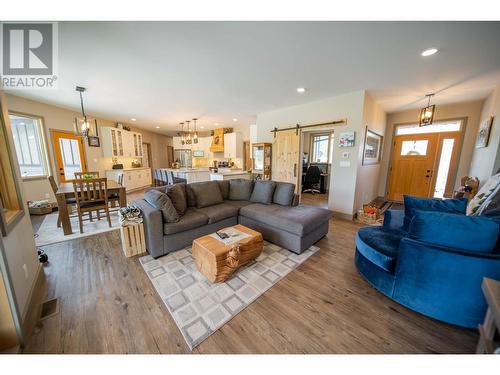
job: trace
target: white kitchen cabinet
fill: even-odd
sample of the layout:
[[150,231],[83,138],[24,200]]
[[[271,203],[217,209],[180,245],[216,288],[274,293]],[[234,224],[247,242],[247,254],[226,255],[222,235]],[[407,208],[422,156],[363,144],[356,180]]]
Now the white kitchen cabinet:
[[152,182],[151,169],[149,168],[131,168],[129,169],[124,169],[110,170],[106,171],[106,177],[111,180],[118,182],[121,175],[123,175],[123,185],[126,189],[128,191],[145,188],[151,186]]
[[243,142],[241,133],[234,132],[232,133],[228,133],[224,134],[224,158],[243,158]]
[[103,155],[106,157],[124,157],[141,158],[143,155],[142,134],[136,132],[132,132],[116,128],[106,127],[100,128],[101,136],[101,145],[103,148]]
[[192,145],[192,151],[196,150],[203,151],[204,153],[203,157],[208,158],[212,158],[213,154],[210,150],[210,146],[212,141],[212,137],[199,137],[198,139],[198,143]]

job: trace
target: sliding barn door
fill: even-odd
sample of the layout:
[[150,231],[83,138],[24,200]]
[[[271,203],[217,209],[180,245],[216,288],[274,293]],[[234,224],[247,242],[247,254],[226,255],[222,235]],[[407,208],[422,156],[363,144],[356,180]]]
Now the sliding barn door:
[[276,132],[276,135],[273,140],[272,153],[272,180],[277,181],[294,183],[296,186],[296,193],[299,193],[299,180],[302,170],[300,162],[300,133],[294,129],[290,130]]

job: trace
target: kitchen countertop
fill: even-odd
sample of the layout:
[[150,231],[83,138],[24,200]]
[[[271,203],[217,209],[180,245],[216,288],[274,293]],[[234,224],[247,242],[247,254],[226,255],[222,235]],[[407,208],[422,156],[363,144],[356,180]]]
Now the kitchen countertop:
[[115,169],[110,169],[106,170],[106,172],[111,171],[122,171],[139,170],[150,169],[150,167],[137,167],[135,168],[131,168]]
[[235,175],[248,174],[249,172],[242,170],[234,170],[232,171],[216,172],[212,172],[209,174],[220,175]]
[[176,169],[172,168],[162,168],[160,169],[174,172],[190,173],[205,172],[209,172],[209,169],[207,168],[197,168],[193,169],[183,168]]

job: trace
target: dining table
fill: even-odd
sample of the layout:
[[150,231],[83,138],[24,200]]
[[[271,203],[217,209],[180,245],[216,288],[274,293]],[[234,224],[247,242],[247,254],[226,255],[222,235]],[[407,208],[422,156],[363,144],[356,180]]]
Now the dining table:
[[[70,214],[68,209],[67,200],[71,198],[75,198],[75,194],[74,187],[72,182],[64,182],[59,185],[56,193],[56,197],[59,213],[64,235],[69,235],[73,233],[70,218]],[[120,207],[126,207],[127,204],[125,187],[112,180],[107,180],[107,191],[108,197],[117,194],[119,198],[118,202]]]

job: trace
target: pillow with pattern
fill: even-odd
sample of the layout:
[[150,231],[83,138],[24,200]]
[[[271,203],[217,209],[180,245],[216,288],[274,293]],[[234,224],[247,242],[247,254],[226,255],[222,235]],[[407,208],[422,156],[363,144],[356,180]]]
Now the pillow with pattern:
[[483,186],[473,198],[472,198],[467,207],[467,215],[472,216],[487,215],[491,212],[497,210],[500,206],[500,173],[497,173],[489,178]]

